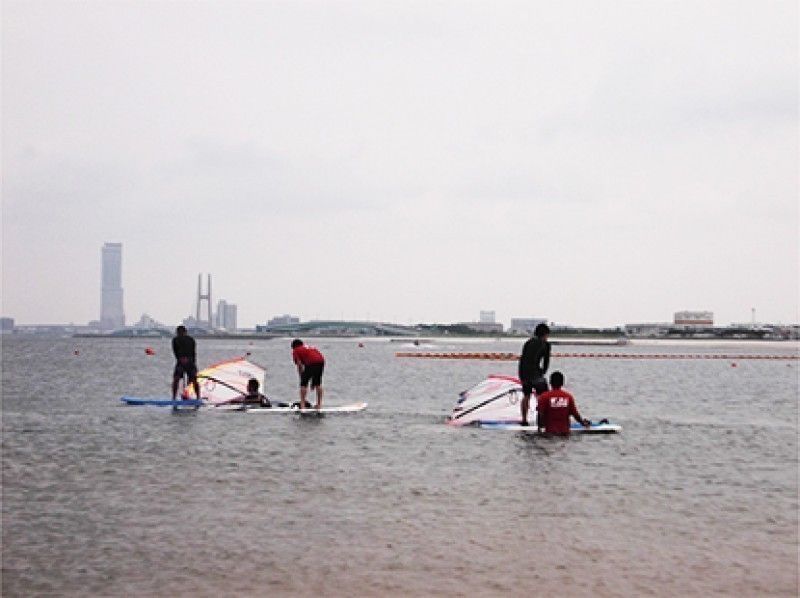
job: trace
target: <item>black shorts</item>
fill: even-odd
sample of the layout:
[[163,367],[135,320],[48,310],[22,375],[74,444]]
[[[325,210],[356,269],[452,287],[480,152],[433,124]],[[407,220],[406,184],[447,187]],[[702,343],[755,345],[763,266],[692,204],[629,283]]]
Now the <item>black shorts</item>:
[[549,390],[547,380],[542,376],[534,379],[530,378],[526,378],[522,379],[523,395],[530,395],[534,390],[536,395],[539,395]]
[[300,377],[300,387],[307,387],[310,380],[312,387],[321,386],[321,381],[324,368],[324,362],[320,363],[305,365]]
[[197,374],[197,369],[196,364],[190,362],[184,364],[177,362],[174,369],[174,378],[181,379],[185,374],[190,382],[196,380]]

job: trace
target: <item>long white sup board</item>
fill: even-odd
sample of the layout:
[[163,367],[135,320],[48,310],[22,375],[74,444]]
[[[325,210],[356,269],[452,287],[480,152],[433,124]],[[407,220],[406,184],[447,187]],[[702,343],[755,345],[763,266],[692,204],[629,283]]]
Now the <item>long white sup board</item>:
[[366,410],[367,402],[358,402],[342,405],[324,406],[319,410],[312,408],[300,409],[296,407],[278,407],[264,408],[257,405],[249,405],[244,410],[240,404],[214,405],[202,400],[193,399],[179,400],[172,400],[167,397],[135,397],[125,396],[120,399],[125,405],[160,407],[169,407],[183,409],[190,408],[194,410],[199,409],[206,412],[239,412],[266,414],[282,414],[319,415],[343,413],[352,413]]
[[324,406],[318,410],[314,408],[299,409],[294,407],[279,407],[263,408],[255,405],[242,409],[242,405],[222,405],[214,407],[210,407],[208,411],[217,412],[226,412],[256,414],[277,414],[321,415],[359,412],[365,410],[367,406],[367,402],[357,402],[343,405],[329,406]]
[[[572,423],[570,427],[571,433],[596,434],[612,434],[619,433],[622,429],[621,425],[607,423],[599,424],[592,424],[588,429],[577,423]],[[510,423],[494,422],[490,423],[480,423],[479,427],[487,429],[533,433],[538,433],[538,428],[534,425],[524,426],[518,423]]]

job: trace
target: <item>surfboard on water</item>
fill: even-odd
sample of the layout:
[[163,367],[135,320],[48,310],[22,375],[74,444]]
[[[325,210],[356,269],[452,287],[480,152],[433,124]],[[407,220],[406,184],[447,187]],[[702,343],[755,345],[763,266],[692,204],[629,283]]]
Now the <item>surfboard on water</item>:
[[254,405],[243,409],[241,405],[234,404],[230,405],[219,405],[210,409],[210,411],[219,412],[243,413],[252,414],[293,414],[314,416],[332,414],[353,413],[365,410],[367,406],[367,402],[356,402],[351,404],[328,406],[324,406],[319,410],[314,408],[300,409],[296,407],[276,407],[266,408]]
[[[613,434],[618,433],[622,430],[622,426],[617,424],[607,423],[598,424],[594,422],[588,429],[574,421],[570,427],[571,433],[594,434]],[[506,422],[479,422],[477,427],[496,430],[515,431],[531,433],[538,433],[538,429],[535,425],[529,426],[524,426],[518,423]]]
[[126,405],[139,406],[174,407],[199,407],[203,405],[204,401],[195,399],[173,400],[169,398],[151,397],[140,397],[124,396],[119,399]]
[[203,408],[204,411],[225,413],[226,412],[244,412],[250,414],[293,414],[313,416],[329,414],[353,413],[365,410],[367,406],[367,402],[358,402],[341,405],[326,406],[319,410],[313,408],[301,409],[294,407],[276,407],[266,408],[255,405],[249,405],[243,410],[241,404],[214,405],[202,400],[193,399],[175,400],[157,397],[140,397],[124,396],[120,399],[125,405],[138,406],[169,407],[178,408]]

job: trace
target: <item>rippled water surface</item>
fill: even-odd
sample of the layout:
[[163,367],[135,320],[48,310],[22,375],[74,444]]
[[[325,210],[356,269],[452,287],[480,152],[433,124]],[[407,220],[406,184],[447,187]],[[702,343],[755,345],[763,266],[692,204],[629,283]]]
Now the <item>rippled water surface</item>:
[[[3,419],[2,596],[62,595],[201,596],[234,595],[464,595],[666,596],[685,595],[797,596],[798,590],[798,361],[727,359],[715,360],[554,358],[552,368],[562,370],[584,416],[609,418],[625,426],[622,435],[547,439],[490,430],[455,429],[442,424],[458,393],[491,373],[515,374],[514,362],[422,360],[394,357],[404,344],[384,341],[322,340],[316,343],[326,355],[327,404],[368,400],[366,413],[319,418],[173,412],[164,409],[121,406],[120,395],[167,395],[172,365],[168,341],[3,338],[2,415]],[[199,339],[200,365],[245,353],[268,368],[268,395],[294,399],[297,382],[287,341],[212,341]],[[796,354],[797,344],[632,346],[602,350],[629,353]],[[518,351],[523,341],[460,344],[434,343],[437,350]]]

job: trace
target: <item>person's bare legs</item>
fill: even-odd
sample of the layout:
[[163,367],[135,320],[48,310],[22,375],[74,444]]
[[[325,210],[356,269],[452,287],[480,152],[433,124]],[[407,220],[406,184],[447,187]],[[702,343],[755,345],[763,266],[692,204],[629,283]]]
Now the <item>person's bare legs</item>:
[[316,404],[316,408],[317,410],[321,409],[322,403],[323,394],[324,394],[322,386],[317,386],[316,389],[317,400]]
[[195,398],[200,401],[200,393],[199,384],[196,378],[193,381],[193,387],[195,391]]
[[521,402],[521,425],[529,425],[527,419],[529,407],[530,399],[530,395],[523,395],[523,398]]
[[301,386],[300,389],[300,408],[302,409],[306,409],[307,407],[307,403],[306,398],[308,390],[309,389],[305,386]]

